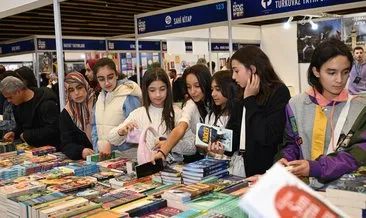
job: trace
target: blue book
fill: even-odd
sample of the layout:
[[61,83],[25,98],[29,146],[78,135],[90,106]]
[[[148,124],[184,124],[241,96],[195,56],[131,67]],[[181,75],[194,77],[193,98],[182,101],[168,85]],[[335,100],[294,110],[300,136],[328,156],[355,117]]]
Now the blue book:
[[229,164],[228,160],[222,160],[206,158],[184,165],[183,172],[184,173],[185,171],[196,172],[207,173],[212,170],[221,167],[226,166],[227,169]]

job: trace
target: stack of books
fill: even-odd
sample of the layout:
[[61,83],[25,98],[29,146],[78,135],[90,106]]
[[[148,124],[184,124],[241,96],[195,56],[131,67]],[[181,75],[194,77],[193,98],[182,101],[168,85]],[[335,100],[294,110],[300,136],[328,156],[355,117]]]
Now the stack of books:
[[0,153],[4,153],[16,151],[16,145],[14,143],[6,142],[0,142]]
[[102,158],[99,153],[89,155],[88,157],[87,155],[86,161],[89,162],[96,162],[94,163],[100,162],[102,161],[116,158],[116,154],[115,151],[112,151],[110,156],[106,158],[104,157]]
[[52,179],[40,180],[42,182],[49,185],[46,189],[50,190],[57,192],[60,192],[67,193],[94,186],[97,182],[97,180],[93,177],[80,177],[70,176],[68,177]]
[[47,154],[56,152],[56,148],[52,146],[46,145],[48,146],[36,147],[38,148],[25,149],[25,153],[28,153],[33,155],[36,156],[46,155]]
[[228,170],[229,166],[229,162],[226,160],[220,160],[207,158],[205,159],[199,160],[195,162],[184,165],[182,175],[184,184],[191,184],[199,182],[213,176],[220,178],[230,175]]
[[0,179],[1,181],[13,179],[18,177],[26,175],[26,168],[22,166],[18,165],[14,165],[16,166],[7,167],[9,168],[4,168],[0,169]]
[[181,175],[183,170],[183,165],[171,165],[173,166],[168,166],[163,169],[160,173],[163,185],[164,184],[182,184],[182,179]]
[[214,190],[214,185],[209,184],[205,184],[197,183],[195,184],[194,184],[182,186],[164,191],[164,193],[160,196],[165,199],[166,199],[169,207],[173,207],[182,210],[186,211],[184,210],[190,209],[186,204],[186,202],[188,202],[192,200],[201,196],[205,195],[210,192]]
[[63,167],[59,167],[65,172],[70,172],[77,176],[89,176],[99,172],[99,166],[92,162],[78,161],[79,162],[74,162],[69,164],[69,165]]
[[346,174],[340,178],[326,185],[325,192],[320,193],[332,203],[346,213],[352,217],[363,217],[362,213],[366,214],[366,176],[361,174],[356,173]]
[[14,214],[12,213],[18,209],[19,208],[8,208],[7,205],[8,201],[7,199],[9,198],[18,196],[23,195],[27,193],[30,193],[46,189],[46,185],[37,181],[27,181],[29,182],[24,182],[13,184],[7,185],[0,187],[0,214],[7,214],[9,213]]

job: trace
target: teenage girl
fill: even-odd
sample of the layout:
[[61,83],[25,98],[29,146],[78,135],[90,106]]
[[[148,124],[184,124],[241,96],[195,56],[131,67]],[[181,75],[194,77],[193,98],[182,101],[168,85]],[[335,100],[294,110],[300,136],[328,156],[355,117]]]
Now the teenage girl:
[[[155,68],[144,73],[142,80],[143,106],[138,108],[132,112],[130,114],[119,126],[112,129],[109,134],[109,141],[113,144],[121,144],[126,137],[128,132],[138,128],[141,130],[150,125],[157,131],[160,137],[166,137],[174,128],[177,125],[178,121],[181,117],[181,109],[173,104],[173,97],[170,82],[167,74],[162,68]],[[196,150],[194,143],[194,135],[189,131],[187,131],[184,137],[171,151],[183,155],[190,155],[195,154]],[[151,150],[154,148],[156,139],[151,132],[147,132],[147,144]]]
[[196,132],[196,124],[200,122],[203,123],[206,116],[210,107],[210,93],[211,75],[209,69],[205,65],[197,64],[193,66],[186,69],[183,75],[183,79],[185,88],[187,94],[188,92],[189,99],[183,107],[182,115],[178,123],[168,136],[167,140],[161,141],[155,146],[161,151],[155,154],[152,161],[165,157],[183,137],[189,127],[194,135]]
[[240,106],[236,108],[239,110],[245,108],[242,113],[245,118],[245,147],[244,158],[246,174],[248,176],[263,173],[272,166],[278,146],[282,141],[285,123],[285,107],[290,97],[289,90],[275,72],[268,57],[259,47],[250,45],[242,48],[235,52],[231,58],[231,65],[233,73],[233,78],[241,88],[237,90],[240,98]]
[[307,176],[319,178],[323,180],[331,180],[339,177],[358,168],[366,163],[366,139],[365,110],[361,112],[365,106],[365,100],[360,97],[355,98],[349,95],[347,89],[345,88],[353,62],[353,57],[349,49],[342,41],[335,39],[329,39],[319,44],[313,53],[308,71],[308,81],[311,88],[304,92],[292,98],[289,102],[286,108],[287,119],[284,141],[278,156],[279,162],[286,166],[292,166],[291,172],[298,176]]
[[[238,114],[233,114],[233,107],[236,106],[237,101],[234,100],[236,92],[236,85],[232,78],[232,72],[227,70],[226,70],[216,72],[212,77],[211,88],[211,94],[213,103],[212,108],[206,117],[205,122],[207,124],[225,128],[233,130],[232,152],[225,152],[225,154],[230,155],[239,149],[239,145],[238,134],[240,134],[240,120]],[[224,154],[224,148],[222,144],[218,142],[216,142],[209,145],[208,151],[217,154]]]

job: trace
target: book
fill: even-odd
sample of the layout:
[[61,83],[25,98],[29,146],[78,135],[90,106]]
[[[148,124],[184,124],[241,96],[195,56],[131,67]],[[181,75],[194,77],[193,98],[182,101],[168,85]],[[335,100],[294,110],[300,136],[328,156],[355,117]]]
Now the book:
[[183,170],[183,175],[185,171],[193,172],[206,173],[217,168],[223,167],[224,165],[227,169],[229,164],[227,160],[222,160],[207,158],[206,158],[184,165]]
[[232,130],[221,127],[219,127],[202,123],[197,123],[196,132],[195,144],[199,146],[203,146],[207,147],[209,143],[218,142],[222,143],[224,147],[224,150],[227,151],[231,152],[232,150],[233,132]]
[[86,159],[87,162],[98,162],[102,161],[116,158],[116,154],[115,151],[112,151],[110,156],[106,158],[107,157],[102,156],[104,157],[102,158],[99,153],[88,155]]
[[276,164],[267,171],[261,178],[243,197],[240,202],[240,207],[250,215],[248,216],[257,217],[313,217],[317,218],[324,217],[348,217],[347,215],[333,205],[327,200],[317,193],[295,176],[287,171],[282,165],[276,163]]
[[169,207],[165,207],[153,212],[151,212],[142,216],[139,217],[144,218],[158,218],[158,217],[162,218],[167,217],[171,217],[178,214],[182,212],[183,211],[175,208]]
[[228,201],[232,200],[237,197],[231,195],[217,192],[213,192],[195,199],[191,201],[186,203],[189,208],[195,208],[199,209],[204,210],[210,209],[220,205]]
[[130,217],[139,217],[145,214],[150,213],[165,207],[167,206],[167,202],[165,199],[161,199],[151,198],[152,199],[147,199],[145,200],[149,202],[147,204],[137,207],[134,208],[130,210],[126,211],[126,213],[128,213]]
[[40,218],[48,218],[48,217],[61,212],[63,211],[70,210],[74,208],[78,208],[79,206],[83,206],[87,205],[89,201],[87,199],[79,197],[77,197],[75,198],[65,202],[62,202],[62,204],[56,205],[55,205],[52,207],[50,207],[40,210],[39,215],[40,213]]
[[112,218],[121,218],[128,217],[128,214],[126,213],[120,213],[112,211],[103,211],[99,212],[95,214],[89,215],[88,218],[107,218],[105,217]]
[[228,169],[228,165],[224,164],[221,165],[209,171],[199,172],[192,171],[186,170],[183,171],[182,174],[183,177],[199,177],[201,178],[210,176],[218,174],[223,171],[225,170],[227,171]]

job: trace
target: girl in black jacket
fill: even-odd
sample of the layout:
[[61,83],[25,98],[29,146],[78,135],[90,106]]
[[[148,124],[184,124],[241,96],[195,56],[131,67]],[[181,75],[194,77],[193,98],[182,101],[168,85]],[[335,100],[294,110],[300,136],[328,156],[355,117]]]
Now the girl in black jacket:
[[231,65],[233,73],[233,78],[240,87],[238,93],[240,98],[240,105],[233,111],[233,115],[245,107],[246,145],[244,157],[246,176],[251,176],[257,174],[262,174],[272,166],[274,157],[277,151],[277,147],[282,141],[285,123],[285,107],[290,97],[289,90],[275,72],[268,57],[259,47],[250,45],[242,48],[235,52],[231,58]]

